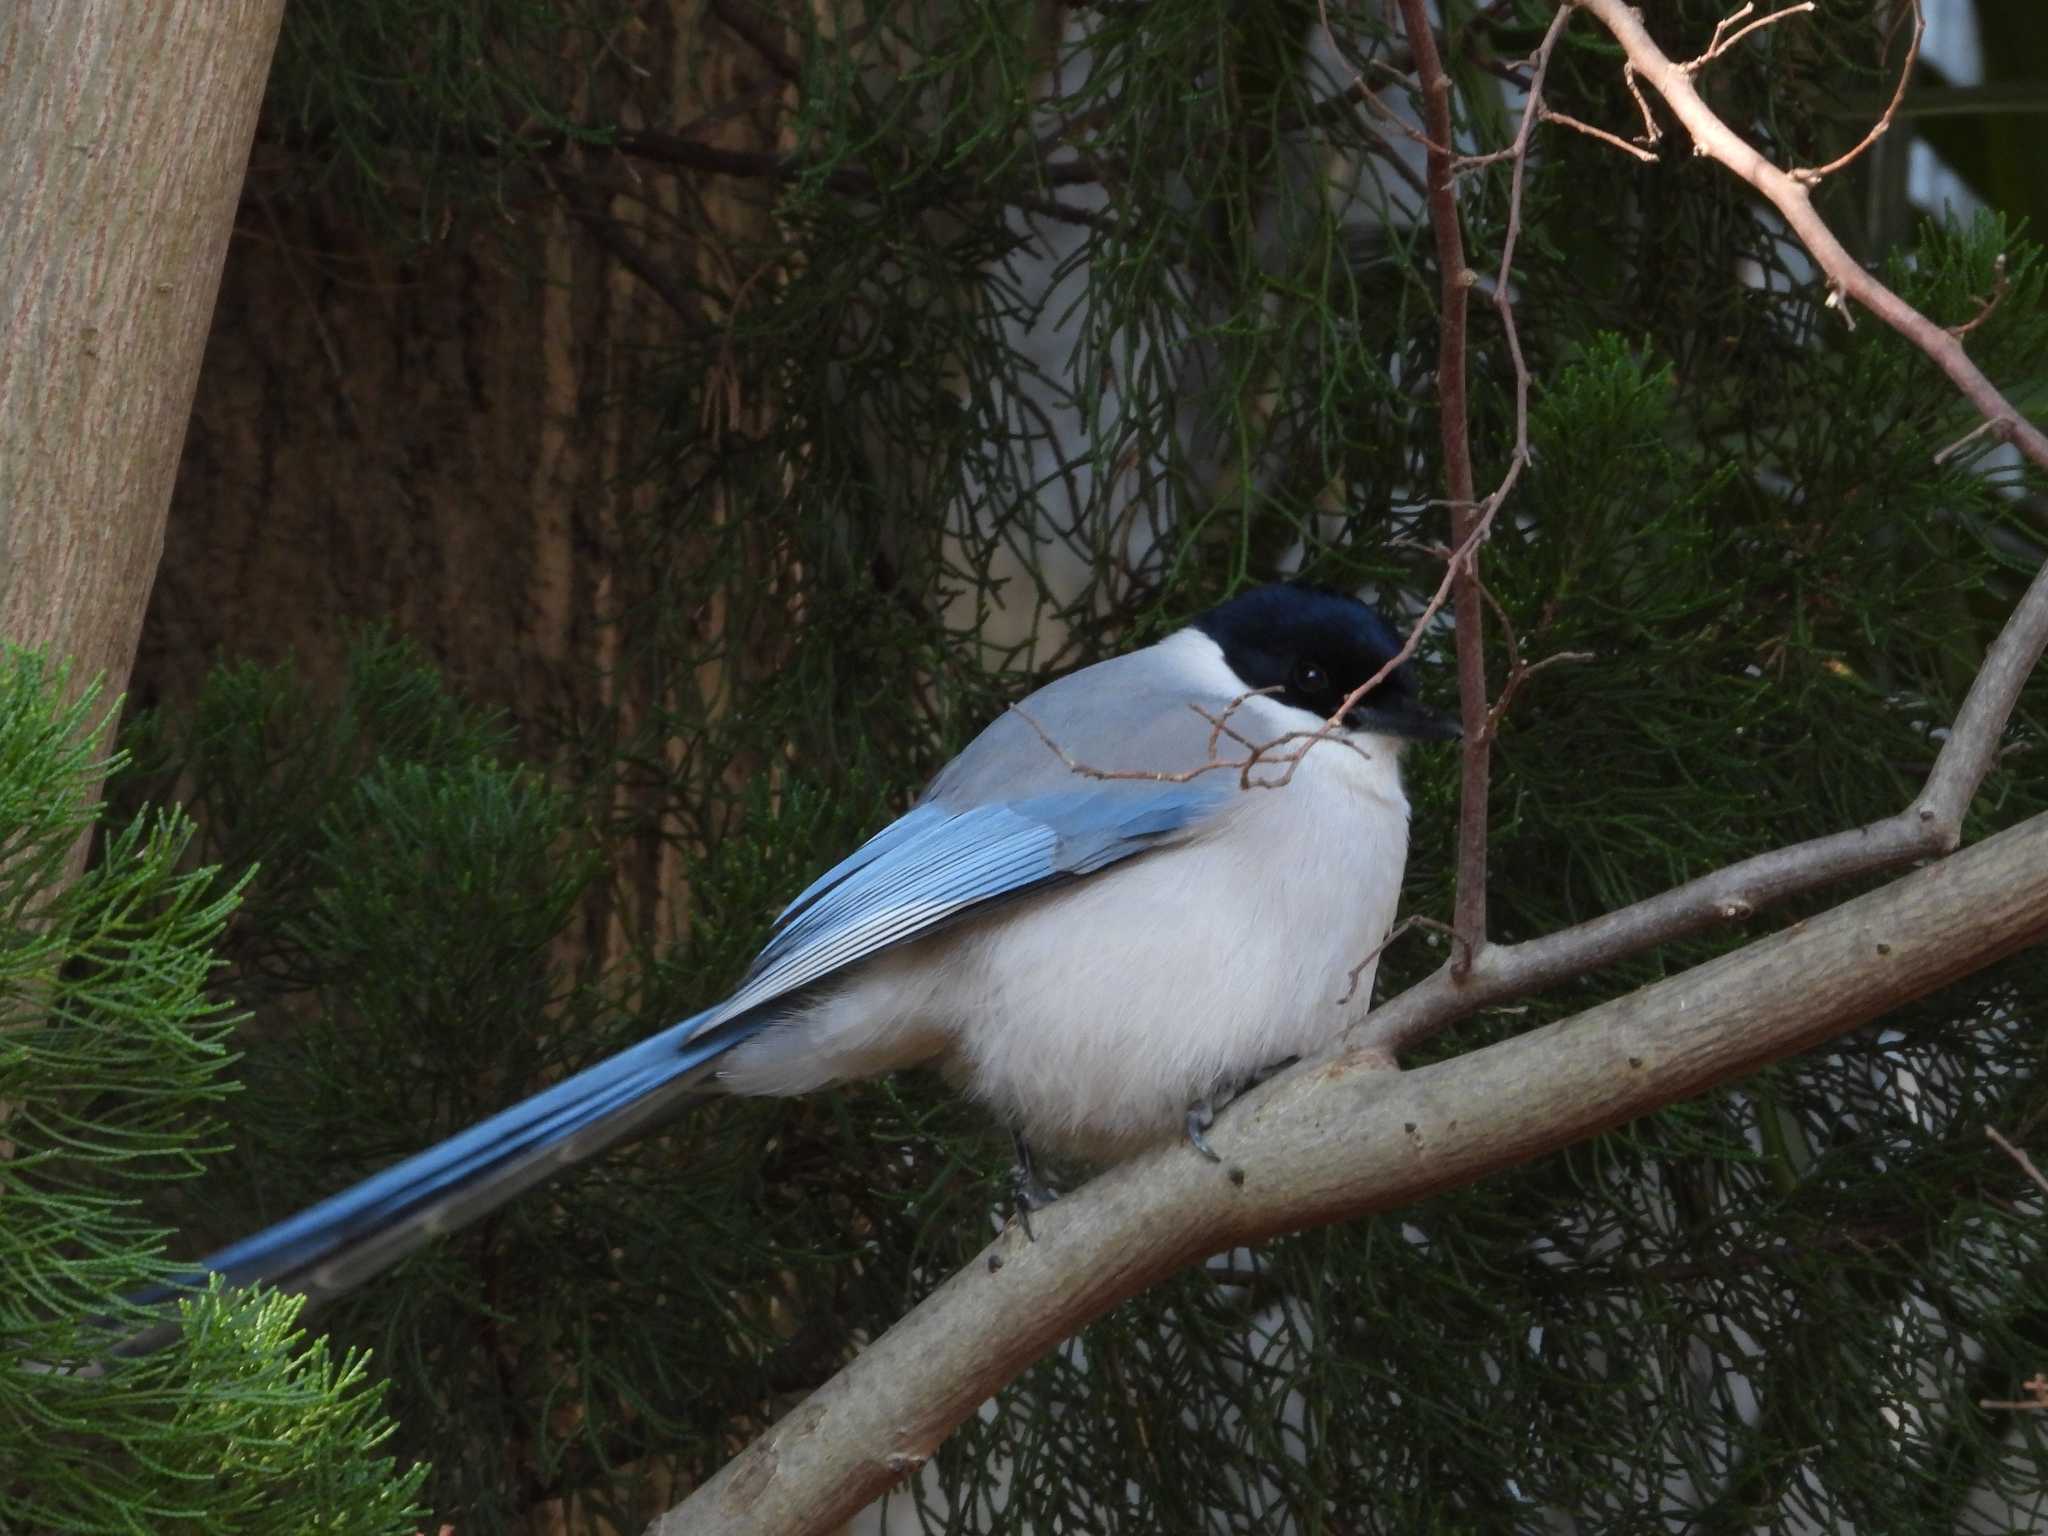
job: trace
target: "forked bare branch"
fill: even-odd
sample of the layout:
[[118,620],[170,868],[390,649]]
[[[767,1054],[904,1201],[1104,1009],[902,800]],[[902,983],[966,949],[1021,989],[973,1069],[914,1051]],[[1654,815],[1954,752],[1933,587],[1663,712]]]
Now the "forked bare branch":
[[1988,421],[1987,432],[2016,445],[2029,461],[2048,471],[2048,436],[2016,409],[1971,360],[1960,337],[1921,314],[1862,265],[1844,247],[1811,204],[1811,185],[1846,160],[1805,172],[1789,172],[1771,163],[1730,128],[1701,98],[1689,68],[1666,55],[1647,31],[1640,13],[1622,0],[1567,0],[1597,19],[1621,45],[1629,75],[1645,80],[1657,91],[1690,134],[1696,151],[1720,163],[1758,191],[1785,220],[1838,294],[1876,315],[1927,355]]

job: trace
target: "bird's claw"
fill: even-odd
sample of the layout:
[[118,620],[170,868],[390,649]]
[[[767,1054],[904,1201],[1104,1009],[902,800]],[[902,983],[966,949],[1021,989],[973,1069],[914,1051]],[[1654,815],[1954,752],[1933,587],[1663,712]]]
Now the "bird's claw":
[[1227,1106],[1251,1087],[1263,1083],[1299,1061],[1297,1056],[1289,1056],[1260,1068],[1242,1080],[1224,1082],[1189,1106],[1185,1122],[1185,1140],[1211,1163],[1221,1163],[1223,1159],[1208,1142],[1205,1134],[1214,1124],[1219,1104]]
[[1193,1148],[1212,1163],[1221,1163],[1223,1159],[1207,1141],[1206,1132],[1214,1125],[1216,1112],[1212,1099],[1206,1095],[1189,1106],[1185,1121],[1185,1138]]
[[1031,1148],[1021,1133],[1012,1136],[1016,1162],[1011,1172],[1012,1185],[1013,1213],[1028,1240],[1035,1241],[1030,1219],[1032,1213],[1055,1202],[1059,1196],[1039,1175]]

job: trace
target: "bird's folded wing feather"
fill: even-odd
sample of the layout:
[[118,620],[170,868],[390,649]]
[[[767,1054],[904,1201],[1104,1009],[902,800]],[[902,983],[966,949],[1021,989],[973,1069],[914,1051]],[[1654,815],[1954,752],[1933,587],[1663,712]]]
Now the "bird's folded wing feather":
[[920,804],[808,888],[787,910],[738,990],[706,1019],[706,1032],[887,948],[920,937],[990,904],[1086,874],[1181,835],[1215,811],[1232,785],[1224,779],[1185,784],[1121,781],[959,809],[936,803]]

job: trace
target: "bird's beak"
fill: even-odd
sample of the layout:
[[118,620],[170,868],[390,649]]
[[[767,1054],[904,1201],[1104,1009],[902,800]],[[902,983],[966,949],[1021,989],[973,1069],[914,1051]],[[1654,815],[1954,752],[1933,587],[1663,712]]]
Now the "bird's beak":
[[1454,741],[1462,738],[1462,726],[1457,719],[1414,703],[1402,702],[1393,704],[1364,703],[1351,710],[1345,717],[1346,723],[1355,729],[1377,734],[1418,741]]

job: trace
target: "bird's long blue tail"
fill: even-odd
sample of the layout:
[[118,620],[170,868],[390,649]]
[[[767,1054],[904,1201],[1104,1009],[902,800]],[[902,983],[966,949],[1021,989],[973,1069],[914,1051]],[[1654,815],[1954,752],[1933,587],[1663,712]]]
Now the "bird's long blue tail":
[[692,1017],[328,1198],[198,1261],[190,1281],[199,1285],[212,1273],[233,1285],[263,1283],[306,1295],[312,1304],[346,1292],[431,1240],[475,1220],[553,1173],[581,1161],[661,1117],[707,1076],[718,1057],[767,1023],[757,1014],[705,1029],[710,1013]]

